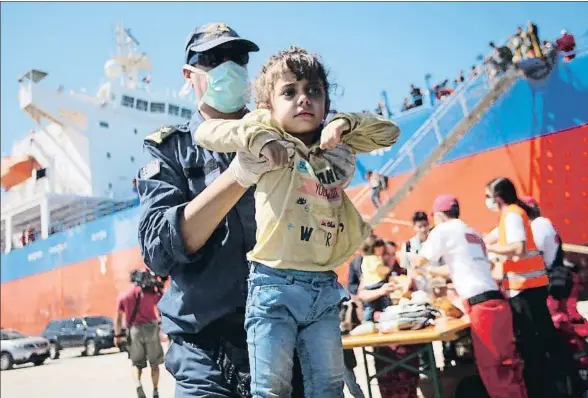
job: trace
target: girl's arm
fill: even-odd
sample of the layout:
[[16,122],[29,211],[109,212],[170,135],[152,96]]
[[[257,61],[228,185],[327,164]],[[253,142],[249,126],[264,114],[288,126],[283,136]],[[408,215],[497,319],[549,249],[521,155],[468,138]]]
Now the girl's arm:
[[256,110],[246,115],[242,120],[227,120],[213,119],[205,121],[199,126],[194,134],[194,139],[200,146],[216,152],[248,152],[260,157],[261,150],[267,143],[281,139],[277,129],[271,125],[271,116],[268,110]]
[[378,149],[390,147],[397,141],[400,134],[400,129],[395,123],[388,119],[374,114],[364,113],[341,113],[334,116],[330,123],[339,119],[344,119],[348,121],[350,126],[350,131],[341,137],[341,142],[349,146],[357,153],[366,153]]

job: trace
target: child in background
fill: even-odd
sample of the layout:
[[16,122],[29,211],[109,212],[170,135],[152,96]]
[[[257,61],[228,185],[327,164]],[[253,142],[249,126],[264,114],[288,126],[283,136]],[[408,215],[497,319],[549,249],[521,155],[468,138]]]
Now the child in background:
[[355,153],[366,152],[392,145],[398,139],[399,129],[393,122],[372,114],[337,114],[324,126],[330,105],[327,72],[317,57],[298,47],[292,47],[271,57],[263,67],[256,83],[256,102],[259,109],[247,115],[241,120],[209,120],[200,125],[195,134],[195,139],[202,147],[221,152],[246,152],[265,157],[276,169],[261,175],[250,169],[244,169],[237,158],[229,168],[235,180],[245,187],[255,184],[257,243],[248,255],[251,265],[245,326],[247,331],[251,371],[251,392],[254,397],[286,397],[291,395],[292,361],[295,348],[300,354],[306,395],[321,398],[343,397],[343,352],[339,327],[339,303],[348,295],[338,282],[334,270],[352,255],[370,233],[370,229],[344,192],[355,172]]
[[[368,237],[364,243],[362,248],[364,255],[361,266],[363,281],[366,290],[375,290],[380,288],[386,283],[391,270],[384,264],[383,256],[385,249],[385,242],[379,238]],[[369,322],[374,321],[374,315],[375,311],[382,311],[393,303],[389,296],[383,296],[373,301],[364,303],[364,321]]]

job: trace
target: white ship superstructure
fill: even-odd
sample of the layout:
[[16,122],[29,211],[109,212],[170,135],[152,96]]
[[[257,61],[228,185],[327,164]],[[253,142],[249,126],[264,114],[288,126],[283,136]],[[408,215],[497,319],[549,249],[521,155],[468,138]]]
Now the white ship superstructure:
[[36,69],[30,70],[19,79],[20,87],[19,95],[20,107],[34,121],[34,128],[13,146],[11,156],[2,159],[2,186],[7,191],[2,201],[1,220],[2,250],[7,251],[20,245],[24,230],[32,228],[36,233],[36,239],[48,237],[53,231],[63,230],[91,220],[101,215],[136,203],[134,180],[138,170],[145,162],[141,143],[145,135],[163,124],[182,124],[191,117],[195,104],[191,98],[179,98],[169,90],[165,93],[156,93],[150,89],[152,63],[147,54],[138,52],[138,42],[128,29],[118,26],[116,30],[117,53],[105,63],[105,72],[108,82],[101,85],[95,95],[67,90],[63,85],[52,86],[47,73]]

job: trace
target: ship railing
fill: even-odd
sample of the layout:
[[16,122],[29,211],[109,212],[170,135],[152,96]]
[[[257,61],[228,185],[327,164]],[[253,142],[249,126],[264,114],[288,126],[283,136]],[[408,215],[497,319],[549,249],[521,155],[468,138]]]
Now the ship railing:
[[[465,93],[470,91],[473,87],[477,90],[480,89],[487,93],[491,88],[491,82],[487,77],[485,65],[485,60],[492,55],[492,50],[476,67],[477,74],[473,76],[469,76],[463,83],[458,86],[450,96],[445,97],[425,122],[421,126],[403,145],[394,156],[376,172],[380,175],[385,175],[389,176],[398,166],[408,160],[412,167],[412,171],[417,167],[416,158],[414,149],[422,140],[424,136],[433,131],[438,145],[442,140],[441,119],[451,110],[457,105],[462,107],[463,116],[467,116],[467,109],[468,103],[465,97]],[[358,206],[369,198],[370,188],[367,184],[350,199]],[[510,39],[506,38],[497,45],[502,46],[506,44]],[[457,125],[461,119],[458,119],[445,133],[449,132],[453,126]]]
[[96,205],[92,203],[84,201],[76,203],[62,210],[59,210],[51,214],[50,228],[49,229],[51,233],[61,232],[102,218],[122,211],[128,209],[138,206],[139,201],[139,197],[117,202],[107,202]]
[[[421,158],[414,162],[415,155],[411,160],[411,171],[408,178],[404,180],[400,186],[396,187],[394,194],[381,205],[369,221],[372,226],[376,226],[380,221],[389,216],[389,212],[402,201],[427,174],[432,168],[446,156],[472,127],[479,122],[500,97],[510,89],[519,78],[520,73],[511,68],[492,82],[490,91],[472,101],[466,102],[463,96],[457,96],[458,105],[465,116],[461,118],[460,109],[453,116],[459,115],[459,120],[441,139],[440,134],[435,134],[436,142],[428,143],[423,151],[418,153]],[[440,129],[433,128],[437,133]]]
[[[36,203],[21,211],[8,216],[9,220],[3,215],[0,239],[5,250],[22,247],[20,240],[22,232],[32,227],[35,231],[36,238],[43,238],[44,224],[42,213],[43,201],[46,205],[50,210],[47,220],[47,236],[57,233],[66,231],[73,228],[134,207],[138,206],[139,202],[138,197],[117,201],[109,199],[91,198],[85,198],[74,195],[64,195],[50,196],[40,195]],[[6,222],[10,223],[10,230],[6,231]],[[10,239],[10,248],[6,246],[6,239]]]
[[[491,89],[491,85],[486,77],[486,73],[481,73],[467,80],[454,91],[451,96],[445,97],[445,99],[413,135],[404,143],[395,156],[391,157],[376,173],[388,176],[398,171],[413,171],[423,159],[436,147],[443,141],[445,135],[449,133],[469,112]],[[368,200],[371,188],[366,185],[351,199],[357,207],[364,201]],[[417,149],[422,146],[422,150]]]

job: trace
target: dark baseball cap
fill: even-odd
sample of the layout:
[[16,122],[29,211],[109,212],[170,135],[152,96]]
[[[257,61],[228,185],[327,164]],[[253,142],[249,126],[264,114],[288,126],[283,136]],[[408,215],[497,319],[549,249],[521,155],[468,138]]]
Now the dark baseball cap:
[[230,27],[223,23],[209,23],[198,27],[188,36],[185,47],[185,58],[187,63],[191,53],[198,53],[206,51],[226,43],[232,42],[243,47],[249,52],[255,52],[259,51],[259,47],[251,41],[242,38]]

